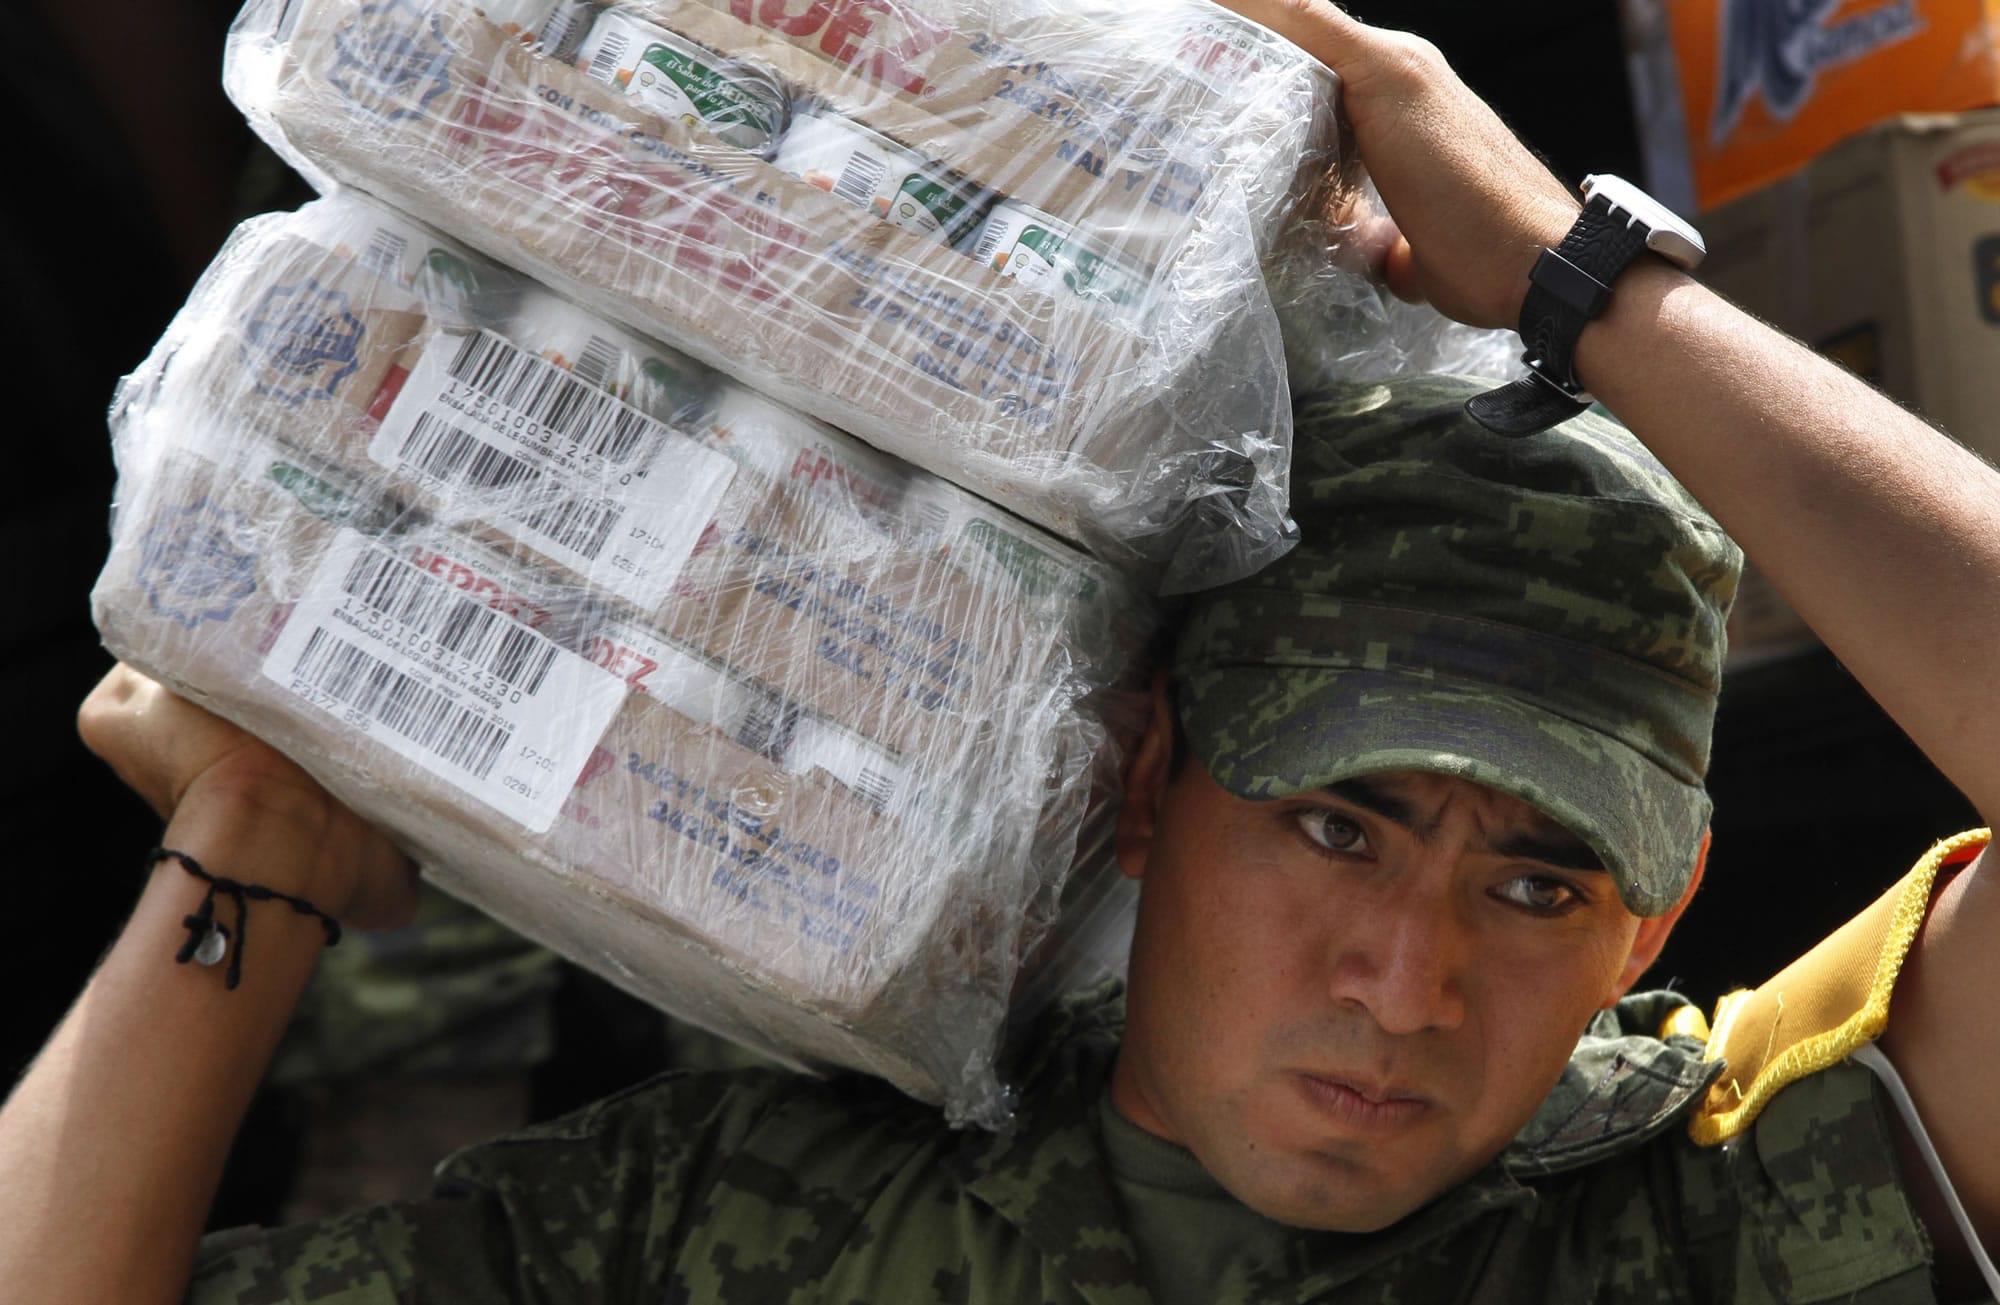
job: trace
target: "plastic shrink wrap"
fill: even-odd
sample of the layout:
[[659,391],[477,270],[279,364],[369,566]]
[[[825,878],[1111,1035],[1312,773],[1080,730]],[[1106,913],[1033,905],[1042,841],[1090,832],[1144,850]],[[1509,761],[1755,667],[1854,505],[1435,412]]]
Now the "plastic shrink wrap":
[[1324,174],[1334,146],[1332,74],[1286,41],[1204,0],[981,0],[643,0],[616,7],[536,0],[251,0],[232,32],[227,77],[232,94],[262,135],[318,185],[360,187],[627,324],[1021,515],[1174,592],[1245,575],[1284,552],[1290,428],[1283,345],[1259,267],[1309,178]]
[[1098,705],[1146,635],[1147,610],[1107,568],[949,485],[750,392],[356,196],[248,222],[228,243],[154,353],[122,386],[112,413],[119,482],[112,553],[92,598],[97,623],[114,653],[273,742],[404,843],[445,887],[656,1004],[798,1064],[872,1071],[964,1118],[993,1123],[1005,1112],[993,1056],[1023,957],[1052,919],[1080,838],[1102,840],[1105,820],[1092,788],[1108,751]]

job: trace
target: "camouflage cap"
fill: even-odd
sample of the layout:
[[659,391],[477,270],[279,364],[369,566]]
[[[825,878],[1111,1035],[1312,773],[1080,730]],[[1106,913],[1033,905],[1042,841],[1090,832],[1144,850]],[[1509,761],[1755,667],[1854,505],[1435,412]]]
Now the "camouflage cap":
[[1254,577],[1195,596],[1176,648],[1175,673],[1182,723],[1193,751],[1226,790],[1251,800],[1284,797],[1371,772],[1406,769],[1460,776],[1524,800],[1587,842],[1612,874],[1625,904],[1640,916],[1663,913],[1680,898],[1690,878],[1711,808],[1703,786],[1725,646],[1724,623],[1740,576],[1741,552],[1653,456],[1616,422],[1588,413],[1536,438],[1497,438],[1462,413],[1478,382],[1425,377],[1345,386],[1297,402],[1292,501],[1303,543]]

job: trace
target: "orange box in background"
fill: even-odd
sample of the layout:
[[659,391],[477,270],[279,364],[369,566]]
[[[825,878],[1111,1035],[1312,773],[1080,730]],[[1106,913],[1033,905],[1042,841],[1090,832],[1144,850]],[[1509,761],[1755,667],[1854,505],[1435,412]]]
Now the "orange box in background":
[[1896,113],[1959,110],[2000,103],[2000,0],[1622,0],[1621,7],[1650,188],[1664,201],[1685,212],[1706,210],[1790,172],[1842,139]]

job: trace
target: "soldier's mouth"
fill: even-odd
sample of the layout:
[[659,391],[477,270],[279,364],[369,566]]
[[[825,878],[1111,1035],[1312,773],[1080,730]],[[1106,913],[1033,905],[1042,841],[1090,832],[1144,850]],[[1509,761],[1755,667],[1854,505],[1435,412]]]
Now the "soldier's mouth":
[[1320,1114],[1344,1125],[1373,1130],[1384,1130],[1407,1127],[1420,1121],[1437,1107],[1433,1101],[1395,1085],[1379,1085],[1301,1072],[1295,1077],[1299,1092]]

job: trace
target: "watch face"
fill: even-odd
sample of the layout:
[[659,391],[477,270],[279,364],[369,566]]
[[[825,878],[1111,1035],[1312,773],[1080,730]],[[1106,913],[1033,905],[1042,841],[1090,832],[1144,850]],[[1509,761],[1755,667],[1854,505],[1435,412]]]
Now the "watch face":
[[1614,175],[1602,174],[1587,178],[1583,187],[1586,202],[1600,198],[1611,204],[1615,210],[1629,213],[1648,229],[1647,248],[1687,270],[1693,270],[1705,256],[1705,244],[1695,228],[1635,185]]

